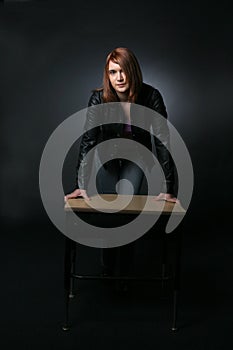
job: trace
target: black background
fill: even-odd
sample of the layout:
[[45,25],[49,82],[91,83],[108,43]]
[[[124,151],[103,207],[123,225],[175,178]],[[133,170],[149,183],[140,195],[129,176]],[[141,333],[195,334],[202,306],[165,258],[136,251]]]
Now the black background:
[[[231,145],[232,79],[231,16],[228,2],[222,2],[220,6],[213,6],[196,1],[191,3],[177,2],[158,2],[154,5],[125,3],[113,4],[104,1],[85,4],[40,1],[30,2],[7,2],[1,12],[1,148],[2,152],[1,191],[1,209],[3,217],[27,220],[29,218],[42,219],[45,213],[42,207],[38,187],[38,172],[41,154],[50,135],[61,122],[74,113],[86,107],[92,89],[102,84],[102,71],[107,53],[117,46],[125,46],[131,48],[137,56],[142,67],[145,82],[154,85],[161,91],[168,110],[169,119],[181,135],[189,150],[194,167],[195,185],[192,204],[194,213],[220,214],[219,205],[223,210],[228,208],[231,200],[232,149]],[[13,197],[17,211],[12,211],[9,202]],[[72,188],[75,180],[71,177],[70,182]]]
[[[82,2],[22,1],[1,3],[0,28],[0,38],[1,52],[0,56],[1,156],[1,222],[4,229],[2,250],[4,276],[8,279],[17,266],[18,276],[35,260],[38,271],[44,272],[46,266],[38,264],[39,254],[36,259],[33,249],[41,253],[52,254],[48,247],[55,251],[51,263],[62,268],[63,236],[53,228],[41,202],[39,188],[39,172],[40,158],[49,136],[58,125],[72,114],[86,107],[92,89],[101,85],[105,56],[114,48],[120,46],[128,47],[134,51],[142,67],[144,81],[158,88],[162,94],[168,111],[169,119],[181,135],[190,153],[194,170],[194,190],[191,205],[184,221],[195,244],[189,242],[194,259],[198,256],[198,248],[204,244],[203,257],[208,256],[212,241],[216,243],[217,260],[221,260],[223,270],[232,264],[231,213],[232,209],[232,100],[232,14],[229,1],[222,1],[217,4],[200,1],[168,1],[118,2],[97,0]],[[23,308],[18,314],[29,308],[26,301],[27,295],[26,284],[28,280],[25,273],[17,280]],[[70,189],[74,187],[72,166],[76,164],[74,159],[70,171]],[[22,247],[26,248],[28,255],[17,255]],[[22,341],[25,334],[21,331],[20,336]],[[48,238],[46,233],[53,232]],[[38,298],[42,290],[38,289]],[[5,289],[9,282],[4,282]]]

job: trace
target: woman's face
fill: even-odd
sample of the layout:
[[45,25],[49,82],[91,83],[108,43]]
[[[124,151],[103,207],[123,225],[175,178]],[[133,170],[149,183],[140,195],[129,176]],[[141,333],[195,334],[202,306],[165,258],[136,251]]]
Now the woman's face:
[[129,84],[127,80],[126,76],[124,72],[121,68],[119,64],[115,63],[112,61],[110,61],[109,64],[109,79],[111,83],[112,86],[118,94],[124,94],[128,92],[129,88]]

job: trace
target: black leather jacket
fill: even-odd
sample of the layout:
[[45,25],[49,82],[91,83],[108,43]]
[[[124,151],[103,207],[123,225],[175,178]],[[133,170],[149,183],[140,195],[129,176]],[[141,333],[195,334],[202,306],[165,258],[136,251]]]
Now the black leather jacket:
[[[87,162],[84,159],[88,152],[99,143],[106,140],[119,137],[124,137],[123,134],[124,121],[119,119],[119,123],[111,123],[111,118],[108,113],[108,124],[95,127],[95,121],[97,117],[94,109],[88,108],[84,131],[90,129],[84,133],[80,145],[79,155],[76,173],[76,187],[82,189],[87,189],[88,182],[90,174],[90,167],[91,161]],[[166,183],[163,190],[174,195],[174,172],[175,168],[174,163],[169,151],[169,131],[167,127],[165,132],[163,131],[162,140],[163,138],[163,143],[155,137],[154,138],[157,157],[165,175]],[[167,119],[167,115],[166,108],[161,95],[157,89],[147,84],[143,83],[142,87],[137,100],[136,104],[149,108],[157,112]],[[150,133],[141,128],[132,125],[132,139],[144,145],[150,150],[152,150],[152,143]],[[104,106],[102,99],[103,92],[102,90],[93,92],[89,100],[88,107],[98,105]],[[115,154],[113,152],[111,157],[116,158]],[[161,133],[158,127],[157,134]]]

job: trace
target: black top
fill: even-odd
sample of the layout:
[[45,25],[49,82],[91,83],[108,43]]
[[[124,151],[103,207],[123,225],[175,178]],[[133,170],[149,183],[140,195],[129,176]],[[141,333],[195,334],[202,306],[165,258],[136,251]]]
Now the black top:
[[[132,139],[142,144],[152,151],[152,143],[151,134],[147,131],[148,127],[147,122],[150,120],[155,135],[154,139],[157,158],[163,170],[166,180],[163,192],[174,194],[174,176],[175,166],[169,151],[170,147],[169,132],[166,120],[167,118],[167,111],[162,97],[159,91],[155,88],[147,84],[143,83],[135,105],[140,105],[147,108],[138,108],[131,104],[130,114],[131,120],[138,117],[140,113],[140,128],[132,125]],[[116,123],[116,115],[119,111],[117,107],[121,108],[121,103],[110,103],[104,104],[102,99],[103,93],[102,89],[93,92],[89,100],[87,113],[83,136],[80,145],[79,155],[77,167],[76,186],[81,189],[87,189],[90,172],[91,160],[87,163],[84,159],[88,152],[99,143],[106,140],[119,137],[124,137],[124,127],[126,122],[122,116],[123,114],[119,114],[119,122]],[[163,118],[156,118],[156,114],[150,110],[158,112]],[[113,158],[117,158],[116,154],[112,153]],[[143,112],[138,113],[138,109]],[[97,106],[97,108],[93,107],[91,106]],[[132,112],[135,110],[137,113]],[[111,118],[113,121],[111,124]],[[107,122],[109,124],[103,124]]]

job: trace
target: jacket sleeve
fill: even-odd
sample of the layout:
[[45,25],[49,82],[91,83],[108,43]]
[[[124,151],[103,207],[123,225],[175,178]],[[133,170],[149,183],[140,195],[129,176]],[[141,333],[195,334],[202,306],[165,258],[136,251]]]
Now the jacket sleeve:
[[84,132],[80,144],[78,160],[76,168],[76,188],[87,189],[88,183],[90,177],[93,160],[93,156],[87,156],[88,152],[96,145],[99,133],[99,127],[94,127],[97,115],[96,109],[93,107],[102,103],[101,102],[98,93],[94,92],[91,96],[88,103],[88,107],[92,107],[87,109],[85,125],[84,126]]
[[152,127],[155,135],[154,140],[155,147],[158,160],[161,166],[165,176],[165,182],[163,185],[162,192],[166,192],[171,194],[175,194],[174,188],[175,176],[175,165],[172,157],[170,153],[170,137],[169,130],[167,122],[167,113],[165,105],[162,97],[159,91],[155,89],[152,96],[152,104],[151,108],[157,112],[165,118],[155,118],[155,121]]

